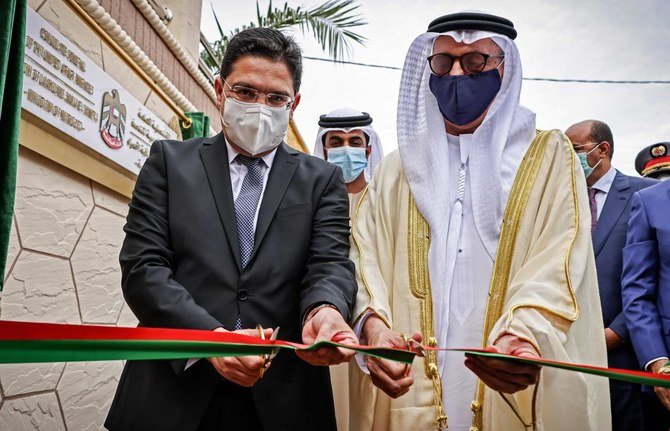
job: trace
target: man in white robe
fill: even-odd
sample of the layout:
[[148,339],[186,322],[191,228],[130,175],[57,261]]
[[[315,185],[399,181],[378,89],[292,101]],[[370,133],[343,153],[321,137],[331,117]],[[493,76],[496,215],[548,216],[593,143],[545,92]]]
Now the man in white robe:
[[[402,332],[428,345],[448,348],[485,347],[505,353],[605,366],[607,362],[590,231],[589,207],[584,184],[584,175],[569,142],[560,131],[535,131],[535,114],[519,104],[522,73],[513,24],[504,18],[478,13],[457,13],[438,18],[411,45],[405,62],[398,105],[398,151],[389,155],[379,166],[361,202],[353,229],[352,259],[356,265],[359,288],[354,314],[355,327],[364,343],[404,347]],[[461,352],[428,353],[412,374],[401,365],[374,358],[358,359],[361,367],[350,367],[350,429],[363,430],[451,429],[456,430],[610,430],[608,385],[606,379],[506,362],[469,356],[465,361]]]
[[[372,125],[373,119],[369,114],[350,108],[340,108],[320,116],[319,123],[320,127],[316,139],[313,152],[315,156],[329,161],[342,168],[349,197],[350,218],[352,221],[361,198],[376,166],[383,157],[383,151],[379,137]],[[348,363],[344,363],[330,367],[330,371],[338,430],[347,431],[349,418],[349,404]]]

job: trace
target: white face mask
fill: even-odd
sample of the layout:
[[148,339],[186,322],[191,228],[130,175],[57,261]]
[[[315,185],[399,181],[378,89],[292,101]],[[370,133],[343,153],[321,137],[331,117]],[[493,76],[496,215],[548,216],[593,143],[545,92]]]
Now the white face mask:
[[256,155],[276,148],[283,140],[288,127],[290,110],[285,107],[276,108],[257,103],[244,103],[231,98],[226,98],[224,113],[219,112],[223,126],[229,139],[236,145],[252,155]]

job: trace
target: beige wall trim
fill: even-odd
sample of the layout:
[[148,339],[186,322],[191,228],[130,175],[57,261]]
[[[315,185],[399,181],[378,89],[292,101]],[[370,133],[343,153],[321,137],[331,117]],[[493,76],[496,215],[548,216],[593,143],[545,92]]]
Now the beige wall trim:
[[149,76],[154,82],[148,84],[151,88],[155,88],[156,84],[162,90],[184,111],[196,111],[196,108],[174,85],[160,70],[146,54],[128,35],[118,24],[100,5],[97,0],[64,0],[70,7],[78,6],[115,42],[139,68]]
[[183,48],[160,18],[154,9],[147,0],[131,0],[142,14],[177,58],[196,81],[205,91],[212,101],[216,104],[216,94],[213,87],[210,83],[208,79],[199,69],[198,63],[193,60],[188,52]]
[[23,109],[20,125],[19,141],[21,146],[27,148],[96,182],[127,197],[131,197],[135,182],[136,176],[110,161],[52,126],[45,123]]

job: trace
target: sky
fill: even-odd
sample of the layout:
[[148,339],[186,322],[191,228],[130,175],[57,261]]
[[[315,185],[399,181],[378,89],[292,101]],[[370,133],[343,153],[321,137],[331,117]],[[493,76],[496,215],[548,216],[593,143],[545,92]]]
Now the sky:
[[[355,30],[367,38],[364,46],[355,44],[348,61],[402,67],[407,50],[414,38],[425,31],[429,22],[442,15],[467,10],[476,10],[503,16],[512,20],[519,34],[515,41],[519,48],[525,77],[601,80],[670,80],[670,0],[468,0],[434,1],[358,0],[360,15],[368,24]],[[590,84],[523,81],[521,103],[537,113],[537,128],[566,130],[572,123],[591,118],[604,121],[611,127],[614,137],[614,166],[626,174],[637,175],[633,161],[640,150],[653,143],[670,140],[670,84]],[[305,59],[300,104],[295,111],[294,119],[308,147],[312,150],[317,132],[319,115],[346,106],[370,113],[386,154],[396,149],[396,114],[401,71],[316,61]],[[212,4],[224,30],[233,29],[256,19],[256,3],[248,0],[203,0],[201,28],[210,42],[219,37],[211,9]],[[296,29],[290,31],[303,49],[303,55],[324,58],[329,57],[308,33]],[[287,1],[293,7],[311,8],[321,1]],[[261,11],[267,10],[268,0],[259,0]],[[282,2],[275,0],[274,7],[284,6]]]

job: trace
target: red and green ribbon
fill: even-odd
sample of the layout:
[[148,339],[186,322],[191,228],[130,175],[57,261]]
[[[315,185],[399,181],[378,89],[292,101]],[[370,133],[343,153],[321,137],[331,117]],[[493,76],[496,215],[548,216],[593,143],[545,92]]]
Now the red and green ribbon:
[[231,356],[243,356],[269,354],[276,349],[303,350],[310,351],[326,346],[342,347],[369,355],[406,363],[411,363],[416,355],[410,351],[381,347],[353,345],[344,345],[329,341],[323,341],[308,345],[278,340],[263,340],[257,337],[230,332],[219,332],[185,329],[133,328],[6,321],[0,321],[0,363],[73,362],[78,361],[134,360],[180,359]]
[[[0,321],[0,363],[25,363],[130,360],[161,360],[270,354],[276,349],[301,350],[310,351],[326,346],[341,347],[365,354],[403,363],[411,363],[417,354],[411,351],[377,346],[345,345],[328,341],[324,341],[308,345],[278,340],[263,340],[257,337],[234,333],[183,329],[141,328],[128,328],[90,325],[79,325]],[[568,363],[541,358],[520,357],[477,349],[444,349],[425,347],[426,350],[446,350],[459,351],[467,354],[566,370],[601,376],[611,379],[661,387],[670,388],[670,376],[644,372]]]

